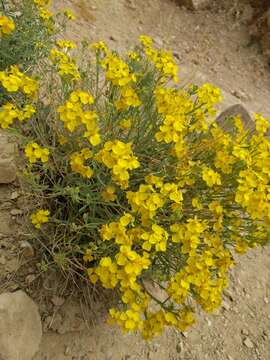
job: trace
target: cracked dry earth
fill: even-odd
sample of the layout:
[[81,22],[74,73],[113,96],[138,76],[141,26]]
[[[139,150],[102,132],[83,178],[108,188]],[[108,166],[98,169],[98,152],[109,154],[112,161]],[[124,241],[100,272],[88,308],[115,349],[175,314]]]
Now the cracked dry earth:
[[[42,281],[42,275],[34,265],[33,257],[21,256],[20,243],[24,208],[19,188],[14,186],[0,186],[0,291],[22,288],[39,303],[44,332],[39,352],[35,355],[34,360],[180,360],[269,360],[270,353],[270,248],[258,249],[236,259],[236,265],[230,276],[230,288],[225,292],[223,306],[213,314],[200,314],[196,326],[186,333],[181,334],[171,329],[151,343],[146,343],[137,336],[123,335],[116,329],[106,325],[104,305],[94,305],[92,311],[84,307],[75,295],[71,296],[65,291],[55,286],[53,280]],[[90,41],[105,40],[111,47],[124,51],[143,33],[151,35],[158,46],[170,47],[179,61],[181,81],[193,80],[213,82],[224,90],[224,107],[230,104],[241,103],[249,110],[258,111],[269,117],[270,112],[270,69],[265,58],[256,44],[250,44],[247,23],[251,16],[251,9],[233,0],[218,1],[211,9],[194,13],[178,6],[173,1],[165,0],[75,0],[55,1],[55,8],[70,7],[78,17],[70,27],[66,35],[66,39],[77,40],[85,38]]]

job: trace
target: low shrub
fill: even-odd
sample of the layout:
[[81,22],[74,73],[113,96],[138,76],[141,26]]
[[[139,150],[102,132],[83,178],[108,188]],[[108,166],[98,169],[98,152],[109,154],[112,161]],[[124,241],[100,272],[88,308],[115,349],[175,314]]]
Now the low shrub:
[[[7,101],[0,109],[0,125],[18,132],[25,159],[24,182],[30,190],[33,202],[36,206],[31,216],[33,241],[42,245],[43,267],[58,266],[63,272],[84,275],[94,285],[100,283],[104,288],[112,290],[119,300],[119,307],[110,309],[110,323],[116,323],[125,331],[140,331],[146,340],[162,332],[165,326],[173,326],[182,331],[194,323],[196,310],[199,306],[208,313],[221,306],[223,289],[228,285],[228,271],[234,264],[234,252],[244,253],[250,248],[265,244],[269,241],[270,219],[270,143],[266,135],[269,125],[268,121],[259,114],[254,115],[256,132],[247,131],[239,115],[228,120],[229,132],[217,126],[215,105],[222,100],[221,90],[209,84],[198,87],[194,85],[178,86],[178,68],[170,52],[154,48],[151,38],[142,35],[139,44],[121,57],[102,42],[77,46],[72,42],[60,39],[50,51],[49,59],[41,57],[33,75],[25,74],[23,67],[10,66],[0,73],[0,82]],[[38,12],[46,1],[36,0],[36,17]],[[36,82],[35,75],[42,79]]]

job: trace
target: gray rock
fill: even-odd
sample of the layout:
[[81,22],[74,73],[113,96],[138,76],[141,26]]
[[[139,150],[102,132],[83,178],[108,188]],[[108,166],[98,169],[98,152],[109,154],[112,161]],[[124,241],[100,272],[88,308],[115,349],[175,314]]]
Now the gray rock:
[[229,132],[230,132],[231,128],[230,128],[232,124],[231,125],[230,119],[231,117],[240,116],[244,124],[246,130],[249,130],[254,131],[255,127],[255,124],[251,116],[244,106],[240,104],[236,104],[231,106],[230,106],[220,113],[216,120],[217,124]]
[[20,290],[13,293],[4,293],[0,295],[0,359],[9,360],[31,360],[38,350],[42,334],[42,330],[41,321],[37,306],[30,297]]

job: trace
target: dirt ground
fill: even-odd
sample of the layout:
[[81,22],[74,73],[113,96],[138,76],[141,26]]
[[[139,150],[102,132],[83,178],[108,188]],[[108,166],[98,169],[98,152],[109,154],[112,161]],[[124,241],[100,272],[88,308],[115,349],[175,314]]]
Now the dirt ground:
[[[33,264],[32,255],[20,257],[17,250],[20,245],[20,233],[27,231],[21,227],[23,209],[19,188],[2,186],[0,190],[0,263],[0,291],[23,288],[38,302],[43,320],[44,333],[39,353],[35,356],[34,360],[179,360],[269,360],[270,353],[270,249],[258,249],[236,259],[237,264],[230,276],[231,284],[229,290],[225,291],[223,305],[221,309],[212,314],[200,314],[196,326],[186,333],[181,334],[171,329],[151,343],[146,343],[137,336],[121,334],[117,329],[109,327],[106,323],[104,305],[93,305],[91,315],[79,299],[79,295],[66,296],[67,292],[55,287],[53,280],[39,281],[40,273]],[[170,0],[55,0],[55,8],[70,7],[78,18],[70,26],[66,38],[75,41],[84,38],[90,41],[104,40],[113,48],[124,51],[134,44],[140,34],[147,34],[153,37],[156,45],[171,48],[177,59],[180,67],[180,78],[211,82],[221,87],[224,91],[224,104],[242,102],[247,109],[260,112],[266,116],[270,116],[270,68],[258,45],[250,42],[249,30],[247,25],[252,15],[251,8],[234,0],[217,1],[211,9],[195,12],[191,12]],[[84,318],[96,320],[86,322]]]

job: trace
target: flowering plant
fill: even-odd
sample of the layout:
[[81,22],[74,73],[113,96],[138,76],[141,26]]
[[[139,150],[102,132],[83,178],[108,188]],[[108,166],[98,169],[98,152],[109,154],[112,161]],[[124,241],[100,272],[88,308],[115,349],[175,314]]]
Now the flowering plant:
[[[231,129],[227,132],[216,123],[216,104],[222,100],[221,91],[210,84],[182,86],[178,85],[178,68],[170,52],[154,48],[151,38],[141,35],[140,44],[122,57],[108,49],[105,43],[85,44],[78,51],[75,44],[66,40],[57,40],[50,52],[50,65],[44,63],[44,68],[49,66],[52,75],[47,82],[41,83],[38,96],[38,83],[15,66],[0,72],[0,84],[10,101],[2,106],[0,112],[0,127],[17,127],[23,137],[24,152],[27,163],[24,179],[31,185],[32,194],[39,206],[32,215],[33,237],[42,242],[49,264],[53,261],[63,270],[85,274],[93,285],[100,283],[104,288],[113,290],[119,297],[119,307],[110,309],[110,323],[116,323],[125,331],[140,331],[145,339],[149,339],[163,331],[165,326],[174,326],[182,331],[195,322],[194,314],[198,306],[209,313],[221,305],[223,289],[228,285],[227,277],[229,268],[234,265],[234,252],[245,253],[248,249],[268,243],[270,228],[270,143],[266,135],[269,127],[268,121],[259,114],[254,115],[256,131],[252,133],[246,129],[239,115],[230,119]],[[81,52],[80,61],[76,61],[75,51]],[[34,1],[40,8],[44,1]]]

